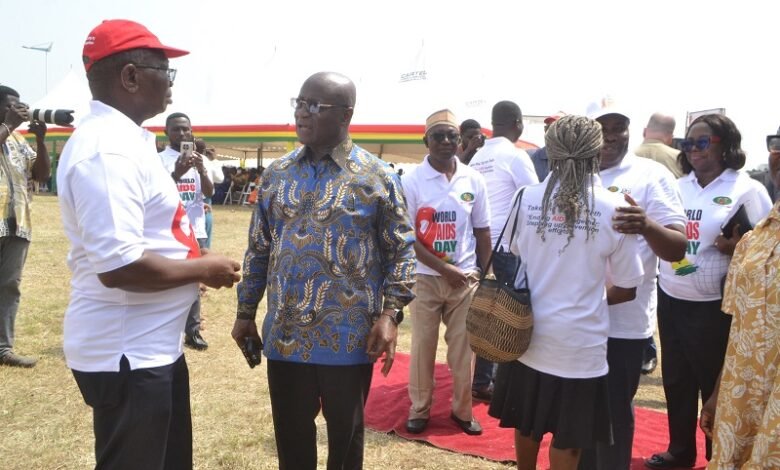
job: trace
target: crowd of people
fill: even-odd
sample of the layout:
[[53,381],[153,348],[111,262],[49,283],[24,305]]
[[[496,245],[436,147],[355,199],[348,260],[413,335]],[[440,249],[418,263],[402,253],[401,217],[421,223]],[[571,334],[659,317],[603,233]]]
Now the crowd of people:
[[[412,337],[407,432],[426,432],[435,389],[433,370],[441,322],[453,384],[450,419],[469,436],[483,431],[471,412],[473,399],[490,402],[489,413],[503,427],[514,428],[517,468],[535,470],[542,436],[553,433],[549,457],[552,470],[629,469],[634,432],[633,402],[642,372],[654,369],[657,322],[670,433],[668,447],[644,461],[650,469],[694,466],[699,399],[704,403],[700,424],[707,436],[706,456],[712,469],[780,468],[778,367],[780,360],[780,246],[778,205],[773,208],[766,186],[741,171],[746,159],[737,125],[723,114],[704,115],[691,122],[678,150],[671,146],[675,120],[658,112],[651,117],[637,151],[629,150],[630,114],[610,104],[590,110],[587,117],[558,113],[545,119],[545,146],[530,155],[514,145],[523,133],[523,115],[517,103],[501,100],[492,109],[490,139],[473,118],[459,123],[449,109],[436,110],[426,120],[423,141],[429,152],[418,167],[403,174],[354,143],[348,134],[358,92],[349,77],[328,71],[306,78],[293,102],[296,133],[302,146],[262,170],[225,170],[215,164],[215,150],[194,136],[187,114],[169,113],[164,131],[169,143],[158,152],[154,135],[141,127],[144,121],[167,110],[176,73],[168,61],[189,52],[165,45],[143,25],[127,20],[107,20],[90,31],[82,53],[92,98],[91,109],[66,144],[57,172],[63,227],[70,244],[71,294],[64,321],[64,355],[85,402],[93,409],[96,468],[193,468],[188,368],[181,344],[201,351],[209,346],[200,333],[200,290],[237,285],[236,317],[231,335],[252,366],[257,363],[253,344],[263,346],[280,469],[313,469],[317,466],[316,417],[322,411],[328,428],[328,469],[362,469],[365,437],[363,412],[377,360],[385,376],[393,366],[399,326],[409,305]],[[27,178],[44,181],[51,176],[43,123],[32,121],[36,151],[15,130],[30,117],[15,90],[0,86],[0,203],[0,366],[34,367],[36,361],[12,349],[21,275],[31,235]],[[472,355],[465,318],[482,276],[515,286],[522,278],[532,295],[534,330],[529,348],[517,361],[495,364]],[[212,233],[211,204],[252,184],[254,208],[243,265],[209,250]],[[780,185],[780,135],[768,136],[769,176]],[[267,297],[266,317],[257,320],[258,305]],[[499,240],[505,226],[518,228]]]

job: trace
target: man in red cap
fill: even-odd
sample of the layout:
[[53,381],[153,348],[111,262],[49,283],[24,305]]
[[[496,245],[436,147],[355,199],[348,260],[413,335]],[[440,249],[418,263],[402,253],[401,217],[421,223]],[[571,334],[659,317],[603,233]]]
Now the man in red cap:
[[[530,154],[532,163],[533,163],[539,181],[544,181],[544,180],[549,172],[549,164],[546,151],[546,147],[542,147]],[[549,116],[544,119],[544,132],[546,133],[550,125],[567,114],[562,111],[558,112]]]
[[72,273],[72,290],[64,322],[64,353],[86,403],[93,408],[96,468],[127,469],[192,469],[192,440],[188,370],[182,351],[181,339],[188,310],[197,297],[199,282],[215,288],[232,286],[239,278],[239,264],[221,255],[201,253],[172,178],[160,163],[155,146],[156,135],[140,127],[144,121],[164,111],[171,101],[171,87],[176,74],[167,61],[188,52],[165,46],[141,24],[123,20],[104,21],[90,33],[83,47],[83,57],[92,96],[91,110],[65,145],[58,170],[63,227],[72,245],[67,260]]

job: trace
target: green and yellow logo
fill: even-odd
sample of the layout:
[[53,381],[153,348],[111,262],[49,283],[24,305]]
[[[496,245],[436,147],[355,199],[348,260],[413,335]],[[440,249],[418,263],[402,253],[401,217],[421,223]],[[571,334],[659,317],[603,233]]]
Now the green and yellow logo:
[[616,186],[611,186],[607,188],[610,192],[619,192],[620,188]]
[[713,198],[713,202],[716,204],[721,205],[728,205],[732,203],[732,199],[728,197],[724,196],[721,196]]
[[468,202],[474,201],[475,197],[474,193],[466,192],[462,194],[461,193],[460,197],[463,201]]
[[696,265],[692,264],[685,258],[681,260],[676,262],[672,262],[671,265],[675,271],[675,275],[680,276],[685,276],[693,273],[697,271],[698,267]]

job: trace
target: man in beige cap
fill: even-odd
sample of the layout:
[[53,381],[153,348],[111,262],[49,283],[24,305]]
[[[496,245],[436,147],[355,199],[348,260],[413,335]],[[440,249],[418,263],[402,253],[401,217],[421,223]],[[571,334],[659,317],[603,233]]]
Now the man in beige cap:
[[491,253],[489,221],[490,217],[485,180],[480,173],[460,162],[455,153],[460,139],[454,114],[446,109],[433,113],[427,120],[424,141],[430,152],[416,169],[403,175],[402,182],[410,216],[414,220],[417,238],[414,246],[417,257],[416,301],[412,303],[412,340],[409,393],[412,404],[406,426],[408,432],[416,434],[424,431],[429,421],[434,387],[434,366],[439,326],[443,322],[446,327],[445,340],[448,346],[447,361],[453,377],[452,419],[461,430],[470,435],[481,435],[482,429],[472,414],[471,375],[472,352],[469,345],[465,318],[480,277],[479,266],[486,266]]
[[215,288],[232,286],[239,278],[239,263],[212,253],[202,255],[171,176],[158,161],[154,134],[140,127],[144,121],[164,111],[170,103],[175,72],[168,60],[188,53],[165,45],[144,26],[128,20],[109,20],[92,29],[84,44],[83,59],[92,96],[90,111],[65,145],[57,172],[63,227],[71,245],[67,262],[72,273],[72,290],[64,321],[64,354],[85,401],[93,410],[96,468],[125,469],[192,469],[192,433],[188,369],[182,350],[182,336],[188,311],[197,296],[200,282]]
[[650,118],[643,132],[644,142],[636,148],[635,153],[638,156],[650,159],[662,164],[674,174],[675,178],[682,177],[682,170],[677,160],[680,150],[671,147],[673,140],[673,134],[676,123],[674,117],[660,113],[654,113]]

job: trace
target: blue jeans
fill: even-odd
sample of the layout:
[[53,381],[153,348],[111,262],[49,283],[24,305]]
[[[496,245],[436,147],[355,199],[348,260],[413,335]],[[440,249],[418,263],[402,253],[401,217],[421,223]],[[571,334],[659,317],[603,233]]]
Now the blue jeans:
[[212,210],[205,213],[205,228],[207,236],[206,240],[203,246],[204,247],[210,250],[211,246],[212,233],[213,223],[213,215],[212,213],[213,209],[212,198],[204,198],[204,202],[212,206]]
[[[500,248],[498,253],[493,258],[492,265],[497,281],[507,283],[513,285],[518,262],[518,258],[514,255]],[[495,377],[497,364],[477,356],[475,363],[474,375],[472,385],[472,390],[483,389],[491,384]]]

